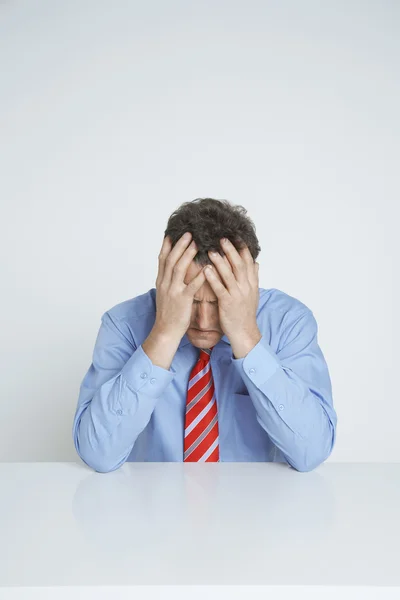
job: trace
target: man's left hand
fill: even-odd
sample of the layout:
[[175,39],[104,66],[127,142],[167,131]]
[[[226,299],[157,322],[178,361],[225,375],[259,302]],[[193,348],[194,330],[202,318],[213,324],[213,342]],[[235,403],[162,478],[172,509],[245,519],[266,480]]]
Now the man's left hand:
[[248,339],[255,335],[260,335],[256,319],[256,314],[259,302],[259,282],[258,278],[259,264],[254,260],[246,244],[238,251],[228,239],[225,243],[221,239],[221,247],[226,256],[222,256],[217,252],[215,256],[210,252],[207,252],[214,266],[213,269],[205,268],[205,275],[218,300],[220,326],[230,340]]

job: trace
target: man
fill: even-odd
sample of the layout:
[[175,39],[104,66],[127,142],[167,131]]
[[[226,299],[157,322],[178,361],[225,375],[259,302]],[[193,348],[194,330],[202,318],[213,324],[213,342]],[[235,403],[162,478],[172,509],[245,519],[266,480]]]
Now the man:
[[104,313],[94,348],[92,363],[82,382],[73,425],[73,437],[76,450],[84,462],[98,472],[114,471],[126,461],[183,461],[187,462],[260,461],[282,462],[299,471],[310,471],[327,459],[335,444],[337,419],[333,404],[331,383],[327,365],[317,340],[317,324],[312,312],[305,304],[279,290],[259,288],[257,256],[260,250],[253,224],[243,207],[210,198],[204,198],[183,204],[170,216],[160,252],[156,288],[119,304]]

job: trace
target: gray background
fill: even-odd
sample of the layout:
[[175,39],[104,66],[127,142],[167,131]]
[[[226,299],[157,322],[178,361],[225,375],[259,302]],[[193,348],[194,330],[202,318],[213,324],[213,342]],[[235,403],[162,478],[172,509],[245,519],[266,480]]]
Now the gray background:
[[246,206],[260,241],[260,287],[275,287],[301,300],[313,311],[319,326],[318,339],[329,366],[338,421],[337,443],[329,461],[400,461],[398,370],[399,360],[399,287],[395,269],[399,253],[397,206],[399,196],[400,4],[394,1],[247,1],[164,1],[0,1],[0,52],[1,350],[0,461],[75,460],[71,429],[81,380],[89,367],[102,313],[112,306],[155,287],[159,252],[168,215],[183,202],[207,195]]

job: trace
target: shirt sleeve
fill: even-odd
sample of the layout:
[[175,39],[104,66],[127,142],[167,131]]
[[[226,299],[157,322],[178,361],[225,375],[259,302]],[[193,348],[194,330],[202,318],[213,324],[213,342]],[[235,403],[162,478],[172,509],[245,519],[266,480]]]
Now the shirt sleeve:
[[103,314],[93,352],[92,362],[80,386],[78,401],[73,423],[73,438],[75,447],[80,458],[89,466],[99,472],[113,471],[122,465],[128,457],[138,436],[144,429],[149,421],[158,399],[176,375],[172,368],[168,370],[153,364],[140,345],[136,347],[124,323],[107,313]]
[[337,417],[333,404],[331,380],[326,362],[318,343],[318,325],[311,310],[290,317],[290,322],[285,328],[277,353],[274,352],[264,335],[249,353],[243,358],[231,359],[243,379],[255,408],[258,422],[265,430],[275,445],[281,450],[289,465],[299,471],[310,471],[324,461],[331,454],[336,438]]

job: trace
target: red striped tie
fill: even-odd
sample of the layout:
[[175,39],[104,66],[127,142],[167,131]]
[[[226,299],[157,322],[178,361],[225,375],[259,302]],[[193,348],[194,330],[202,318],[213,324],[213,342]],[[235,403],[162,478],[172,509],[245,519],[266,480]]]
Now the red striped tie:
[[219,434],[217,408],[214,385],[210,361],[211,349],[200,349],[200,354],[197,362],[191,372],[188,385],[186,407],[184,441],[184,462],[219,462]]

